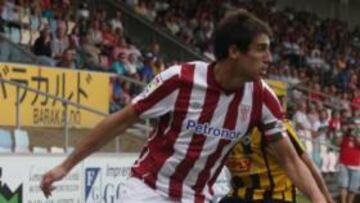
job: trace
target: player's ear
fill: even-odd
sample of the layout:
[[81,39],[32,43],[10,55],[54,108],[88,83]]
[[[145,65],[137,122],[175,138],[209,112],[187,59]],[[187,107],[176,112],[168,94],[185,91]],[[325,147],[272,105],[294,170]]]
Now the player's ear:
[[240,53],[238,47],[235,45],[230,45],[228,49],[228,57],[231,59],[236,59],[238,58]]

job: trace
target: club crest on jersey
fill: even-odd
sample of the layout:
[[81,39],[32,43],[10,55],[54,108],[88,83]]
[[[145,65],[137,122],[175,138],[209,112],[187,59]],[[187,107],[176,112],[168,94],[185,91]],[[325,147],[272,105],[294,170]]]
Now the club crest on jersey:
[[199,102],[193,102],[190,104],[191,108],[196,109],[200,109],[202,106],[203,105]]
[[241,121],[246,121],[248,118],[250,113],[251,107],[252,106],[248,105],[241,104],[240,107],[239,113],[239,117]]

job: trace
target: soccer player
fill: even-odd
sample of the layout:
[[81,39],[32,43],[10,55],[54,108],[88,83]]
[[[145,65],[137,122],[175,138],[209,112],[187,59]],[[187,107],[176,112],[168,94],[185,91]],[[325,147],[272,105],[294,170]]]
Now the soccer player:
[[325,199],[316,185],[309,171],[298,157],[287,137],[282,125],[283,114],[278,100],[274,93],[260,77],[263,70],[271,62],[270,43],[271,30],[267,25],[247,11],[243,10],[227,15],[218,25],[214,33],[214,50],[217,61],[210,64],[203,62],[191,62],[171,67],[157,75],[141,94],[133,99],[132,103],[118,112],[112,114],[97,125],[89,134],[61,164],[45,174],[40,186],[47,197],[53,189],[52,183],[61,179],[78,163],[122,132],[140,119],[158,118],[159,122],[131,170],[131,176],[127,183],[127,193],[121,197],[123,202],[135,203],[150,202],[162,203],[173,202],[194,202],[198,203],[211,201],[213,194],[212,187],[225,163],[227,157],[234,145],[256,125],[264,125],[265,140],[274,148],[277,155],[282,157],[280,163],[297,187],[306,194],[315,203],[325,203]]
[[[250,203],[259,202],[284,203],[289,203],[296,202],[296,191],[294,186],[284,171],[279,165],[276,158],[273,153],[273,149],[271,149],[258,128],[254,128],[251,133],[248,134],[241,138],[239,143],[235,147],[229,157],[227,165],[232,175],[231,184],[231,190],[228,195],[221,200],[220,203]],[[332,203],[334,202],[319,171],[305,150],[303,146],[291,124],[288,120],[284,120],[284,127],[286,128],[288,136],[297,153],[308,167],[322,192],[326,198],[328,203]]]

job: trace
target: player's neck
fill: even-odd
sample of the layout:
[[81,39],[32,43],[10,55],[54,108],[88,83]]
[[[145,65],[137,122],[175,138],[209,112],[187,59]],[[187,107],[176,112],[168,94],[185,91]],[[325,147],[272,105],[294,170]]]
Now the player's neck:
[[229,62],[226,61],[216,62],[214,69],[213,70],[214,77],[217,83],[225,90],[231,91],[236,90],[240,88],[244,85],[246,80],[244,78],[240,77],[239,77],[230,70],[230,66]]

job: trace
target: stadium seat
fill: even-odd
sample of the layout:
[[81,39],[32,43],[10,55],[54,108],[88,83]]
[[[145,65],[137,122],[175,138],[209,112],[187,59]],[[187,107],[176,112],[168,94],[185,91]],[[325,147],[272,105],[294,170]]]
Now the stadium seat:
[[73,147],[70,147],[66,148],[66,153],[71,153],[76,149]]
[[21,23],[24,25],[28,26],[30,23],[30,18],[29,14],[25,13],[27,14],[23,14],[21,17]]
[[26,153],[30,152],[29,147],[29,137],[27,131],[22,130],[18,129],[17,129],[15,130],[14,131],[14,136],[15,144],[14,151],[17,153]]
[[43,17],[41,18],[41,22],[40,29],[38,30],[43,30],[44,28],[49,26],[49,22],[47,18]]
[[34,146],[32,152],[35,154],[44,154],[48,153],[48,152],[47,148],[44,147]]
[[64,148],[53,146],[50,148],[50,152],[53,153],[58,154],[65,153],[65,152]]
[[10,132],[6,130],[0,129],[0,153],[3,152],[12,152],[13,142],[12,137]]
[[40,35],[39,31],[35,30],[32,30],[31,33],[31,43],[30,41],[31,45],[32,46],[33,46],[36,40]]
[[31,31],[28,29],[22,29],[21,34],[21,39],[20,43],[23,45],[29,46],[28,45],[30,44],[31,40]]
[[21,32],[19,28],[12,27],[10,30],[10,40],[15,43],[18,44],[20,43],[21,37]]
[[10,39],[11,35],[11,28],[7,26],[5,26],[4,29],[4,37],[8,39]]

